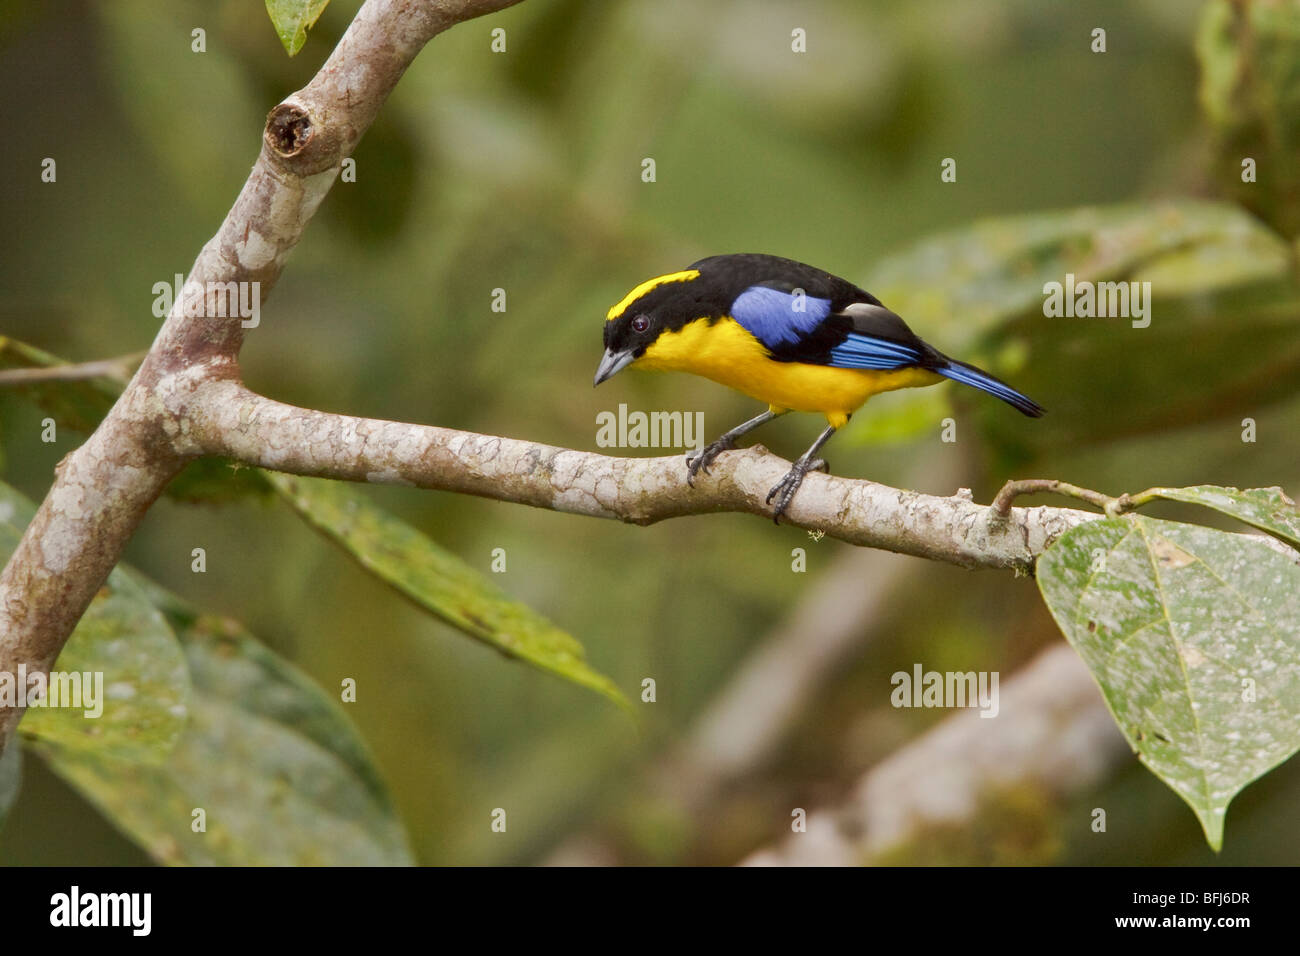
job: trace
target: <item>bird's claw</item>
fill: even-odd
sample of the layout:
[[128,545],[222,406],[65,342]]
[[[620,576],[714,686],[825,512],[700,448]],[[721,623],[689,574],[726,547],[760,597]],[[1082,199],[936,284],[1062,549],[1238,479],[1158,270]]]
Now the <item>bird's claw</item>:
[[688,471],[688,485],[693,486],[694,479],[701,471],[707,476],[709,467],[721,452],[735,448],[734,441],[724,438],[713,442],[696,452],[687,455],[686,460]]
[[807,473],[816,470],[826,470],[828,466],[822,458],[809,461],[800,460],[795,462],[790,470],[768,493],[765,503],[772,504],[774,497],[776,501],[773,515],[774,523],[779,525],[780,519],[789,505]]

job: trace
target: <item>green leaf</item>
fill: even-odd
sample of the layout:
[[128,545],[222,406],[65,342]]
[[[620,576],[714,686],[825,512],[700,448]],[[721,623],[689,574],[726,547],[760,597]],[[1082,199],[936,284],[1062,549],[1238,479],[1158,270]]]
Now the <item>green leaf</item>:
[[308,29],[314,26],[328,4],[329,0],[266,0],[266,8],[277,33],[289,56],[295,56],[305,44]]
[[337,543],[361,565],[417,604],[462,632],[535,667],[595,691],[630,710],[627,699],[609,678],[589,667],[581,644],[524,604],[508,598],[467,565],[416,530],[371,504],[364,495],[340,482],[268,473],[268,478],[302,517]]
[[387,788],[373,764],[372,755],[340,703],[287,661],[260,643],[234,621],[204,614],[150,580],[131,572],[155,606],[161,610],[183,642],[195,684],[205,693],[215,695],[260,716],[290,726],[315,743],[334,752],[375,795],[386,800]]
[[[164,611],[182,640],[195,689],[194,718],[164,765],[147,767],[90,753],[74,755],[41,748],[51,767],[160,862],[225,865],[404,865],[412,862],[407,839],[368,749],[340,705],[304,675],[231,621],[201,614],[161,588],[132,575]],[[192,824],[196,807],[205,810],[206,831],[195,833]]]
[[2,832],[8,813],[16,801],[21,788],[22,772],[22,748],[18,741],[14,739],[0,758],[0,832]]
[[[76,627],[52,668],[63,676],[56,686],[80,689],[80,707],[30,706],[19,728],[24,736],[72,751],[87,751],[135,761],[161,762],[180,737],[188,715],[191,691],[185,663],[178,641],[165,620],[122,569],[115,569]],[[7,562],[35,510],[33,505],[12,488],[0,482],[0,564]],[[57,683],[51,682],[50,699]]]
[[1230,487],[1202,485],[1179,488],[1155,488],[1148,492],[1152,497],[1204,506],[1228,515],[1278,537],[1300,549],[1300,507],[1279,487],[1240,490]]
[[1240,789],[1300,750],[1300,566],[1261,540],[1201,527],[1131,515],[1085,523],[1064,534],[1038,562],[1039,588],[1057,623],[1092,672],[1119,727],[1141,760],[1194,809],[1211,847],[1221,849],[1226,806]]

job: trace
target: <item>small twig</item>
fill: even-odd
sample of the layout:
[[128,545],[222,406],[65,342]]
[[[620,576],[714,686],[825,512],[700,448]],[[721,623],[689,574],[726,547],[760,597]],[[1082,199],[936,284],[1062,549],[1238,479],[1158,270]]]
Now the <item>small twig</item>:
[[1134,510],[1160,498],[1163,488],[1153,487],[1139,493],[1131,495],[1127,493],[1122,494],[1116,500],[1114,509],[1117,514],[1121,514]]
[[1135,510],[1162,497],[1163,487],[1153,487],[1135,494],[1124,493],[1114,498],[1098,492],[1053,479],[1020,479],[1006,482],[990,506],[1000,518],[1009,516],[1014,499],[1023,494],[1055,493],[1090,503],[1103,510],[1108,517],[1117,517]]
[[65,364],[47,367],[6,369],[0,371],[0,386],[26,385],[51,382],[79,381],[101,377],[111,378],[124,384],[129,380],[132,373],[148,352],[143,351],[113,358],[97,360],[75,364]]
[[1130,500],[1127,495],[1117,499],[1095,491],[1052,479],[1023,479],[1007,481],[997,495],[991,506],[998,515],[1004,517],[1009,516],[1014,499],[1020,495],[1031,494],[1052,493],[1074,498],[1087,502],[1103,510],[1107,515],[1114,516],[1128,509],[1120,504]]

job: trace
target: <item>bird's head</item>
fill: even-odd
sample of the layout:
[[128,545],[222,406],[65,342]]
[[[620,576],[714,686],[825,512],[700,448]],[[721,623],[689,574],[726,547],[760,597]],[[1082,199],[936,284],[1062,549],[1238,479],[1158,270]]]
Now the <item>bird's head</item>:
[[716,305],[700,281],[701,273],[695,268],[651,278],[640,284],[608,311],[604,329],[605,351],[595,375],[594,384],[598,385],[628,366],[645,357],[664,333],[680,330],[687,322],[716,313]]

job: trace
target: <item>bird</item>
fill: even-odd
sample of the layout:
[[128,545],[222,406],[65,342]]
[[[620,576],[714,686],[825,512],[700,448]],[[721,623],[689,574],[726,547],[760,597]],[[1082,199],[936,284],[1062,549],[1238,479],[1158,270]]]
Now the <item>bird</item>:
[[604,352],[594,377],[595,387],[629,366],[652,370],[676,370],[703,376],[767,404],[767,410],[733,428],[686,458],[689,485],[742,436],[790,411],[823,413],[829,425],[766,497],[778,525],[809,471],[828,469],[818,453],[834,433],[873,395],[895,389],[926,386],[952,380],[990,393],[1029,417],[1041,417],[1045,408],[986,371],[947,356],[918,337],[901,318],[870,293],[845,279],[804,263],[773,255],[749,253],[712,256],[639,284],[607,312],[603,333]]

